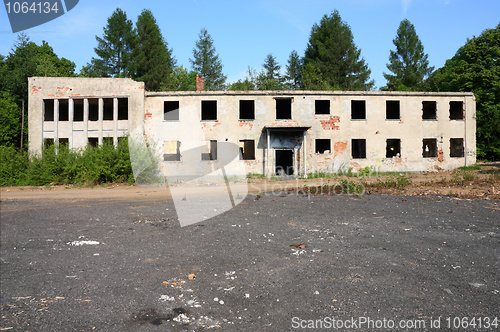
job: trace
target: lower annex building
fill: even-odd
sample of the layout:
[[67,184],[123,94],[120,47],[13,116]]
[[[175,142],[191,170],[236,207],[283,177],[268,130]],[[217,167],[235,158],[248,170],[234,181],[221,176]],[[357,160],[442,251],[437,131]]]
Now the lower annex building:
[[[139,135],[153,147],[166,175],[182,174],[188,167],[197,167],[199,172],[210,172],[221,158],[221,148],[232,142],[238,148],[235,158],[245,168],[246,173],[263,174],[267,176],[284,174],[298,176],[314,172],[334,172],[341,169],[373,167],[380,171],[416,171],[447,170],[476,163],[476,141],[475,98],[472,93],[432,92],[326,91],[212,91],[146,92],[143,83],[124,78],[31,77],[29,81],[29,149],[31,154],[39,154],[45,144],[66,144],[71,148],[84,148],[87,144],[96,145],[107,141],[116,145],[122,137]],[[187,163],[185,157],[195,151],[200,156],[195,166]]]

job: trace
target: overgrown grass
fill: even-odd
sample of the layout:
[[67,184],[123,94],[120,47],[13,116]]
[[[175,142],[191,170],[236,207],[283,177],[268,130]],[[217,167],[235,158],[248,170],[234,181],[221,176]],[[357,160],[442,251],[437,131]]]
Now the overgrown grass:
[[92,185],[115,182],[134,182],[130,160],[127,140],[121,140],[116,148],[108,143],[94,147],[88,146],[83,149],[76,150],[70,149],[63,145],[44,148],[41,155],[30,158],[26,151],[21,151],[13,147],[0,146],[0,186],[39,186],[53,184],[83,184]]

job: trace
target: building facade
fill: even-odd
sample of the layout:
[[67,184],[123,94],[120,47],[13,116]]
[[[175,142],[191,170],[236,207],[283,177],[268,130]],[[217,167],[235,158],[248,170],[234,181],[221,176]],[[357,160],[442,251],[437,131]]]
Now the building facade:
[[29,141],[31,154],[40,153],[44,144],[68,144],[71,149],[108,142],[115,144],[124,136],[139,136],[147,142],[161,162],[166,175],[184,174],[192,166],[194,173],[206,173],[229,158],[244,168],[246,173],[263,174],[267,176],[283,174],[301,176],[313,172],[334,172],[341,169],[373,167],[380,171],[415,171],[446,170],[474,164],[476,160],[476,142],[475,99],[473,93],[342,91],[218,91],[148,92],[144,90],[144,84],[130,79],[108,78],[54,78],[34,77],[29,79]]

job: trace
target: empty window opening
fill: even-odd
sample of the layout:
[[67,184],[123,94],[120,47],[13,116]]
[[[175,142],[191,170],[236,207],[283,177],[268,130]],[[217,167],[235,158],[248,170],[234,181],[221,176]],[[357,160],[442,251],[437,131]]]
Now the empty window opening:
[[59,146],[62,147],[69,147],[69,138],[59,138],[58,143],[59,141]]
[[363,100],[352,100],[351,103],[351,119],[358,120],[362,120],[366,119],[366,102]]
[[73,121],[78,122],[82,122],[84,119],[84,100],[82,99],[73,99],[74,107]]
[[280,99],[276,99],[276,119],[281,120],[292,119],[292,112],[291,108],[292,100],[291,98],[278,98]]
[[240,100],[239,103],[239,119],[242,120],[254,120],[255,118],[255,101],[253,100]]
[[330,114],[330,100],[316,100],[315,103],[315,114]]
[[118,98],[118,120],[128,120],[128,98]]
[[352,139],[352,158],[355,159],[362,159],[366,158],[366,139]]
[[464,139],[462,138],[450,138],[450,157],[464,157]]
[[69,100],[67,99],[60,99],[59,102],[59,121],[69,121]]
[[437,157],[437,139],[433,138],[429,138],[431,139],[423,139],[423,149],[422,156],[425,158],[433,158]]
[[387,100],[386,103],[386,119],[389,120],[400,120],[400,102],[398,99],[397,101]]
[[401,156],[401,140],[399,139],[387,139],[386,144],[386,158],[391,158],[395,157],[400,158]]
[[275,174],[278,175],[293,175],[294,173],[293,160],[294,155],[294,151],[291,149],[284,149],[282,150],[276,150],[275,159]]
[[450,101],[449,106],[450,104],[450,120],[463,120],[464,118],[464,107],[463,102],[459,101]]
[[329,139],[316,139],[315,142],[315,152],[320,154],[329,153],[330,153],[331,149],[331,140]]
[[54,138],[45,138],[44,141],[44,148],[46,149],[53,145],[54,145]]
[[204,121],[217,120],[217,101],[202,101],[201,120]]
[[113,99],[111,98],[104,98],[103,101],[103,120],[106,121],[112,121],[113,119]]
[[99,108],[98,103],[98,99],[94,98],[92,99],[88,99],[89,117],[88,121],[98,121],[98,110]]
[[255,141],[253,140],[241,140],[239,141],[240,145],[240,159],[243,160],[255,160]]
[[164,161],[180,161],[180,142],[178,141],[165,141],[164,144],[164,153],[163,158],[164,156]]
[[102,141],[103,143],[103,145],[111,145],[115,144],[113,142],[113,137],[103,137]]
[[202,153],[202,160],[217,160],[217,141],[215,140],[210,140],[209,147],[209,152],[207,153]]
[[98,138],[96,137],[89,137],[88,140],[88,144],[93,147],[97,147],[98,143]]
[[164,101],[164,120],[167,121],[178,121],[179,119],[179,101]]
[[423,101],[422,103],[423,111],[422,118],[425,120],[433,120],[437,119],[437,105],[435,101]]
[[44,121],[54,121],[54,100],[52,99],[44,99],[43,101],[44,117]]

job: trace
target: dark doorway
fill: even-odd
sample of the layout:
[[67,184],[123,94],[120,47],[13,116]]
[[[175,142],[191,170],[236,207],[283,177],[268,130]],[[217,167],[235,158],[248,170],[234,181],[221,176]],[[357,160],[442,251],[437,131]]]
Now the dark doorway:
[[294,151],[290,149],[284,149],[282,150],[275,150],[276,152],[275,167],[275,173],[278,175],[294,175],[293,162]]

